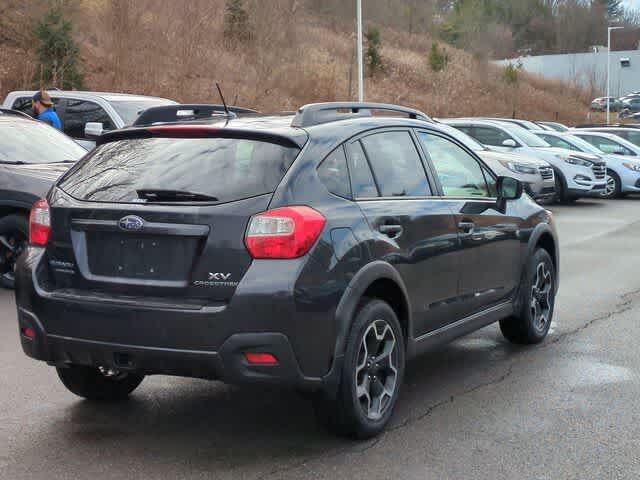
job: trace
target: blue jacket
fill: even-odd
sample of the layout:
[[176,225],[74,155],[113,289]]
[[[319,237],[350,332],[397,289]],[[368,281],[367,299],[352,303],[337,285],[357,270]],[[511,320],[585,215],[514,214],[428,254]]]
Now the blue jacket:
[[51,107],[38,115],[38,120],[42,121],[52,126],[57,129],[61,130],[61,122],[58,116],[55,111]]

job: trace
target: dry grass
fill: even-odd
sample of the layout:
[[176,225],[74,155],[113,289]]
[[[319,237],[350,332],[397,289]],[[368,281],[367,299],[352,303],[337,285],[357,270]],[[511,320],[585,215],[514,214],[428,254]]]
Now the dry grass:
[[[355,49],[351,23],[309,15],[301,0],[249,0],[252,42],[232,48],[224,43],[223,32],[224,0],[191,0],[185,3],[166,0],[77,0],[73,15],[76,39],[81,43],[87,89],[118,91],[164,96],[185,102],[218,102],[213,83],[220,81],[229,102],[266,111],[292,110],[305,103],[354,98],[356,90]],[[366,79],[366,99],[373,101],[400,103],[418,108],[434,116],[512,116],[539,119],[557,119],[570,124],[587,120],[591,92],[582,91],[565,84],[523,74],[516,88],[502,80],[502,71],[462,51],[446,46],[451,62],[443,72],[430,71],[426,59],[431,43],[429,36],[403,33],[387,28],[381,28],[384,71]],[[11,59],[31,57],[28,38],[19,45],[10,45],[4,35],[0,41],[0,96],[12,89],[32,87],[30,62],[17,62]],[[17,12],[22,2],[11,0]]]

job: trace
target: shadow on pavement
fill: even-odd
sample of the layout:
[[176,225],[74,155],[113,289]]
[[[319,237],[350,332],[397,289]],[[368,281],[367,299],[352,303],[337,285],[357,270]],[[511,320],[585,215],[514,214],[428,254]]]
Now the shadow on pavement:
[[[266,388],[232,387],[213,382],[165,377],[147,378],[129,401],[116,404],[97,404],[69,398],[68,408],[43,419],[37,427],[40,438],[55,441],[58,461],[63,462],[83,454],[93,458],[98,450],[101,460],[134,465],[177,464],[204,471],[238,471],[247,474],[268,473],[326,455],[341,455],[350,451],[358,452],[371,443],[360,443],[334,437],[316,424],[311,402],[292,392]],[[408,366],[402,395],[390,429],[397,429],[423,416],[430,407],[481,385],[489,384],[505,372],[520,350],[502,341],[496,327],[489,327],[479,332],[417,359]],[[17,455],[54,454],[41,444],[42,453],[32,449]]]

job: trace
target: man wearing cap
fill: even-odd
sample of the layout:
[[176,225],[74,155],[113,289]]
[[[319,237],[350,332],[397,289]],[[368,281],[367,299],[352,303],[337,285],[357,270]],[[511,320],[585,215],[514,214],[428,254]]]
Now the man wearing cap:
[[37,91],[32,98],[32,107],[37,119],[50,125],[57,129],[61,130],[61,122],[57,114],[53,109],[53,103],[48,93],[44,90]]

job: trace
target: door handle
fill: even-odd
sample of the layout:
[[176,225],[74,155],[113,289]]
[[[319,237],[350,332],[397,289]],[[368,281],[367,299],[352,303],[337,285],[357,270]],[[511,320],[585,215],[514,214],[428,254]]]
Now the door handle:
[[469,235],[473,234],[475,228],[475,224],[472,222],[463,222],[465,221],[458,223],[458,229],[463,233]]
[[383,224],[385,225],[380,225],[378,228],[380,232],[390,237],[390,238],[394,238],[400,235],[403,231],[403,227],[400,225],[391,225]]

